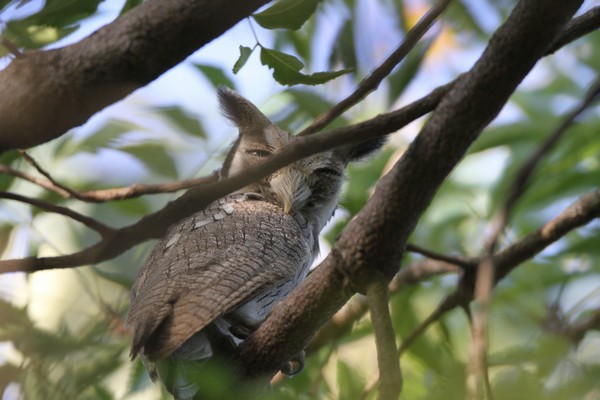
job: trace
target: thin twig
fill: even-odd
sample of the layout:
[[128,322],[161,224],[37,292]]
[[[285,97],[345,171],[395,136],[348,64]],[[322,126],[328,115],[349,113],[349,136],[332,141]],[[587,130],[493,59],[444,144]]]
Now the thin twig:
[[420,254],[431,259],[441,261],[455,265],[464,268],[472,268],[478,265],[472,261],[474,260],[464,257],[460,257],[450,256],[438,253],[435,252],[410,243],[405,246],[407,251],[415,253]]
[[68,193],[72,198],[78,198],[79,194],[75,191],[59,183],[55,180],[53,178],[39,163],[24,150],[19,150],[19,154],[33,167],[41,174],[53,185],[61,191]]
[[478,267],[475,288],[475,299],[472,329],[472,338],[470,352],[468,387],[471,399],[478,400],[483,398],[482,389],[486,389],[488,399],[492,399],[493,395],[489,390],[489,378],[487,368],[487,324],[489,304],[494,283],[495,266],[493,260],[493,256],[501,234],[508,224],[511,213],[516,203],[522,196],[527,188],[532,176],[543,159],[553,148],[578,116],[582,114],[597,98],[600,92],[600,79],[597,79],[591,86],[582,100],[561,122],[545,141],[526,161],[519,170],[509,189],[508,193],[498,214],[492,219],[490,232],[484,247],[484,254]]
[[41,187],[47,190],[51,191],[60,195],[65,198],[70,198],[70,194],[55,185],[50,181],[46,179],[31,175],[27,173],[20,171],[14,169],[4,164],[0,164],[0,173],[7,175],[16,177],[32,183]]
[[135,184],[125,187],[88,191],[79,193],[81,201],[100,203],[109,201],[130,199],[150,194],[170,193],[194,187],[205,184],[213,183],[218,180],[218,173],[214,172],[209,175],[202,177],[175,182],[171,182],[162,184]]
[[17,58],[19,58],[23,56],[23,54],[15,44],[11,41],[5,37],[3,37],[0,42],[7,50]]
[[3,198],[17,201],[35,206],[49,212],[59,214],[81,223],[87,227],[92,229],[99,233],[103,237],[107,237],[115,232],[115,230],[94,219],[78,213],[70,209],[52,204],[42,200],[30,198],[28,197],[12,193],[0,191],[0,198]]
[[384,278],[374,279],[372,283],[367,286],[367,296],[372,322],[374,329],[380,380],[381,380],[379,400],[397,400],[401,392],[402,386],[402,378],[399,361],[399,355],[396,343],[394,330],[391,319],[389,308],[388,287]]
[[388,58],[363,79],[353,93],[319,116],[306,128],[297,135],[300,136],[311,134],[319,131],[337,117],[359,102],[370,93],[377,89],[382,80],[386,78],[392,71],[408,54],[414,47],[420,39],[431,27],[444,10],[452,0],[440,0],[424,15],[410,31],[408,31],[404,40]]
[[470,399],[475,400],[483,399],[485,390],[487,399],[492,400],[493,396],[490,390],[487,360],[488,332],[488,320],[489,304],[494,284],[494,264],[491,256],[484,256],[479,266],[477,272],[475,287],[475,299],[471,325],[472,338],[470,346],[467,381],[467,388]]
[[[337,312],[326,324],[322,326],[306,348],[307,354],[311,354],[327,344],[337,340],[345,336],[352,328],[355,323],[367,313],[369,307],[366,297],[362,295],[356,295]],[[401,269],[388,285],[389,294],[395,294],[407,287],[436,276],[461,272],[462,269],[453,264],[428,259],[415,262]]]
[[21,171],[16,170],[6,165],[0,164],[0,173],[17,177],[37,185],[45,189],[58,194],[65,199],[76,199],[84,202],[95,203],[100,203],[118,200],[124,200],[144,196],[142,195],[169,193],[191,188],[199,185],[216,182],[218,179],[218,172],[214,172],[207,176],[175,182],[171,182],[160,184],[135,184],[124,187],[94,190],[79,192],[59,183],[54,179],[45,174],[46,179],[31,175]]

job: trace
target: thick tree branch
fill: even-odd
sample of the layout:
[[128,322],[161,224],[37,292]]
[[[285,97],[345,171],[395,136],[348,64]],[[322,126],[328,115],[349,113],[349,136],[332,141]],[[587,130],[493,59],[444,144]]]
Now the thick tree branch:
[[78,43],[55,50],[25,52],[0,73],[0,152],[11,149],[31,147],[48,141],[83,123],[96,112],[124,97],[136,89],[150,82],[183,60],[197,49],[214,39],[268,1],[264,0],[148,0]]
[[481,131],[498,113],[518,84],[547,50],[572,15],[581,4],[581,0],[521,0],[505,23],[493,36],[485,52],[472,69],[461,77],[442,100],[431,118],[400,160],[387,175],[380,180],[374,195],[355,219],[350,222],[321,266],[296,290],[273,310],[269,317],[239,348],[241,366],[246,377],[272,373],[282,361],[289,359],[306,345],[312,335],[356,290],[363,290],[371,281],[374,268],[390,279],[396,273],[408,236],[445,178],[462,157]]

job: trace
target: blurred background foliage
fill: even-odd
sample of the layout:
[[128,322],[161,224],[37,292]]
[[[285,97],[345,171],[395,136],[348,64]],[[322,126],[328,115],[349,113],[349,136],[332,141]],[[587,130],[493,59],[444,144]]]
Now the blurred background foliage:
[[[214,87],[223,84],[239,89],[285,129],[296,132],[343,97],[401,41],[406,32],[431,5],[426,0],[279,0],[297,8],[291,13],[279,4],[240,25],[149,86],[95,116],[86,125],[29,152],[59,182],[80,191],[140,183],[156,183],[201,176],[218,167],[236,132],[223,122],[216,107]],[[157,399],[169,396],[151,383],[139,360],[128,361],[129,338],[122,322],[127,309],[129,286],[153,243],[148,243],[105,263],[69,270],[0,276],[0,393],[3,399]],[[600,307],[600,225],[597,221],[563,238],[515,270],[495,288],[491,305],[489,359],[491,383],[496,399],[600,399],[600,333],[592,329],[576,342],[560,332]],[[480,255],[484,236],[518,169],[580,99],[600,67],[600,32],[594,32],[541,61],[442,187],[411,238],[411,242],[445,255]],[[489,37],[514,6],[515,0],[455,0],[442,19],[372,95],[332,123],[331,127],[347,125],[409,103],[468,69],[486,45]],[[600,179],[600,115],[594,107],[575,123],[543,163],[514,211],[501,245],[512,244],[556,215],[574,199],[598,187]],[[372,384],[377,372],[371,324],[366,316],[357,321],[352,332],[313,351],[302,375],[280,381],[263,398],[292,399],[371,399],[377,396]],[[21,49],[53,48],[76,41],[142,1],[0,0],[0,35]],[[470,323],[462,310],[454,310],[437,321],[402,354],[405,399],[464,399]],[[0,247],[5,258],[67,254],[94,242],[98,237],[73,222],[12,201],[0,202]],[[351,167],[341,206],[324,236],[323,255],[349,219],[361,210],[379,177],[396,161],[422,124],[422,119],[393,135],[382,152],[369,162]],[[160,207],[176,195],[165,194],[95,205],[68,200],[4,173],[0,177],[0,189],[40,198],[75,209],[112,226],[123,226]],[[414,330],[456,286],[457,275],[437,276],[402,289],[391,298],[392,315],[399,342]],[[206,398],[249,398],[256,390],[232,385],[225,368],[214,368],[199,377]],[[0,156],[1,164],[36,175],[36,171],[13,151]],[[0,47],[0,68],[10,63],[7,49]],[[416,254],[406,254],[404,267],[420,259]],[[321,86],[282,86],[298,83],[315,84],[339,76]],[[593,1],[586,1],[581,12],[591,8]]]

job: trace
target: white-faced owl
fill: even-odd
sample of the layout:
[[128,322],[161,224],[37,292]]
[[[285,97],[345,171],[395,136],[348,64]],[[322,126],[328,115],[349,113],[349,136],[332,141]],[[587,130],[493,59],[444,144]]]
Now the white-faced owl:
[[[140,270],[132,288],[131,304],[126,323],[133,335],[131,356],[140,355],[153,379],[159,378],[176,399],[191,399],[198,389],[189,376],[201,372],[201,364],[208,358],[233,349],[265,319],[274,306],[303,281],[319,249],[318,235],[335,211],[347,164],[380,148],[382,140],[377,139],[320,153],[296,162],[211,204],[205,209],[172,225],[165,236],[157,243],[148,259]],[[225,177],[244,172],[294,141],[295,137],[277,127],[249,101],[229,89],[221,88],[218,93],[222,111],[239,129],[239,136],[226,158],[220,174]]]

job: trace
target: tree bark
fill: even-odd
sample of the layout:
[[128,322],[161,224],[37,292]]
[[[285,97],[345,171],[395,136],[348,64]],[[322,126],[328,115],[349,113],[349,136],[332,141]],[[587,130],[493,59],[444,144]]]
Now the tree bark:
[[26,52],[15,58],[9,66],[0,72],[0,153],[10,149],[31,147],[54,139],[68,130],[85,122],[95,113],[155,79],[163,73],[249,15],[269,0],[149,0],[77,43],[55,50]]
[[442,100],[431,118],[397,164],[378,184],[374,195],[355,219],[350,222],[321,266],[289,297],[275,308],[267,320],[239,348],[240,367],[246,376],[256,376],[272,373],[282,361],[289,359],[306,345],[316,330],[357,291],[362,291],[370,283],[376,269],[390,279],[397,272],[407,239],[443,181],[449,174],[484,128],[500,111],[517,86],[543,55],[547,52],[561,30],[581,4],[583,0],[521,0],[503,25],[497,30],[483,54],[471,70],[462,76]]

